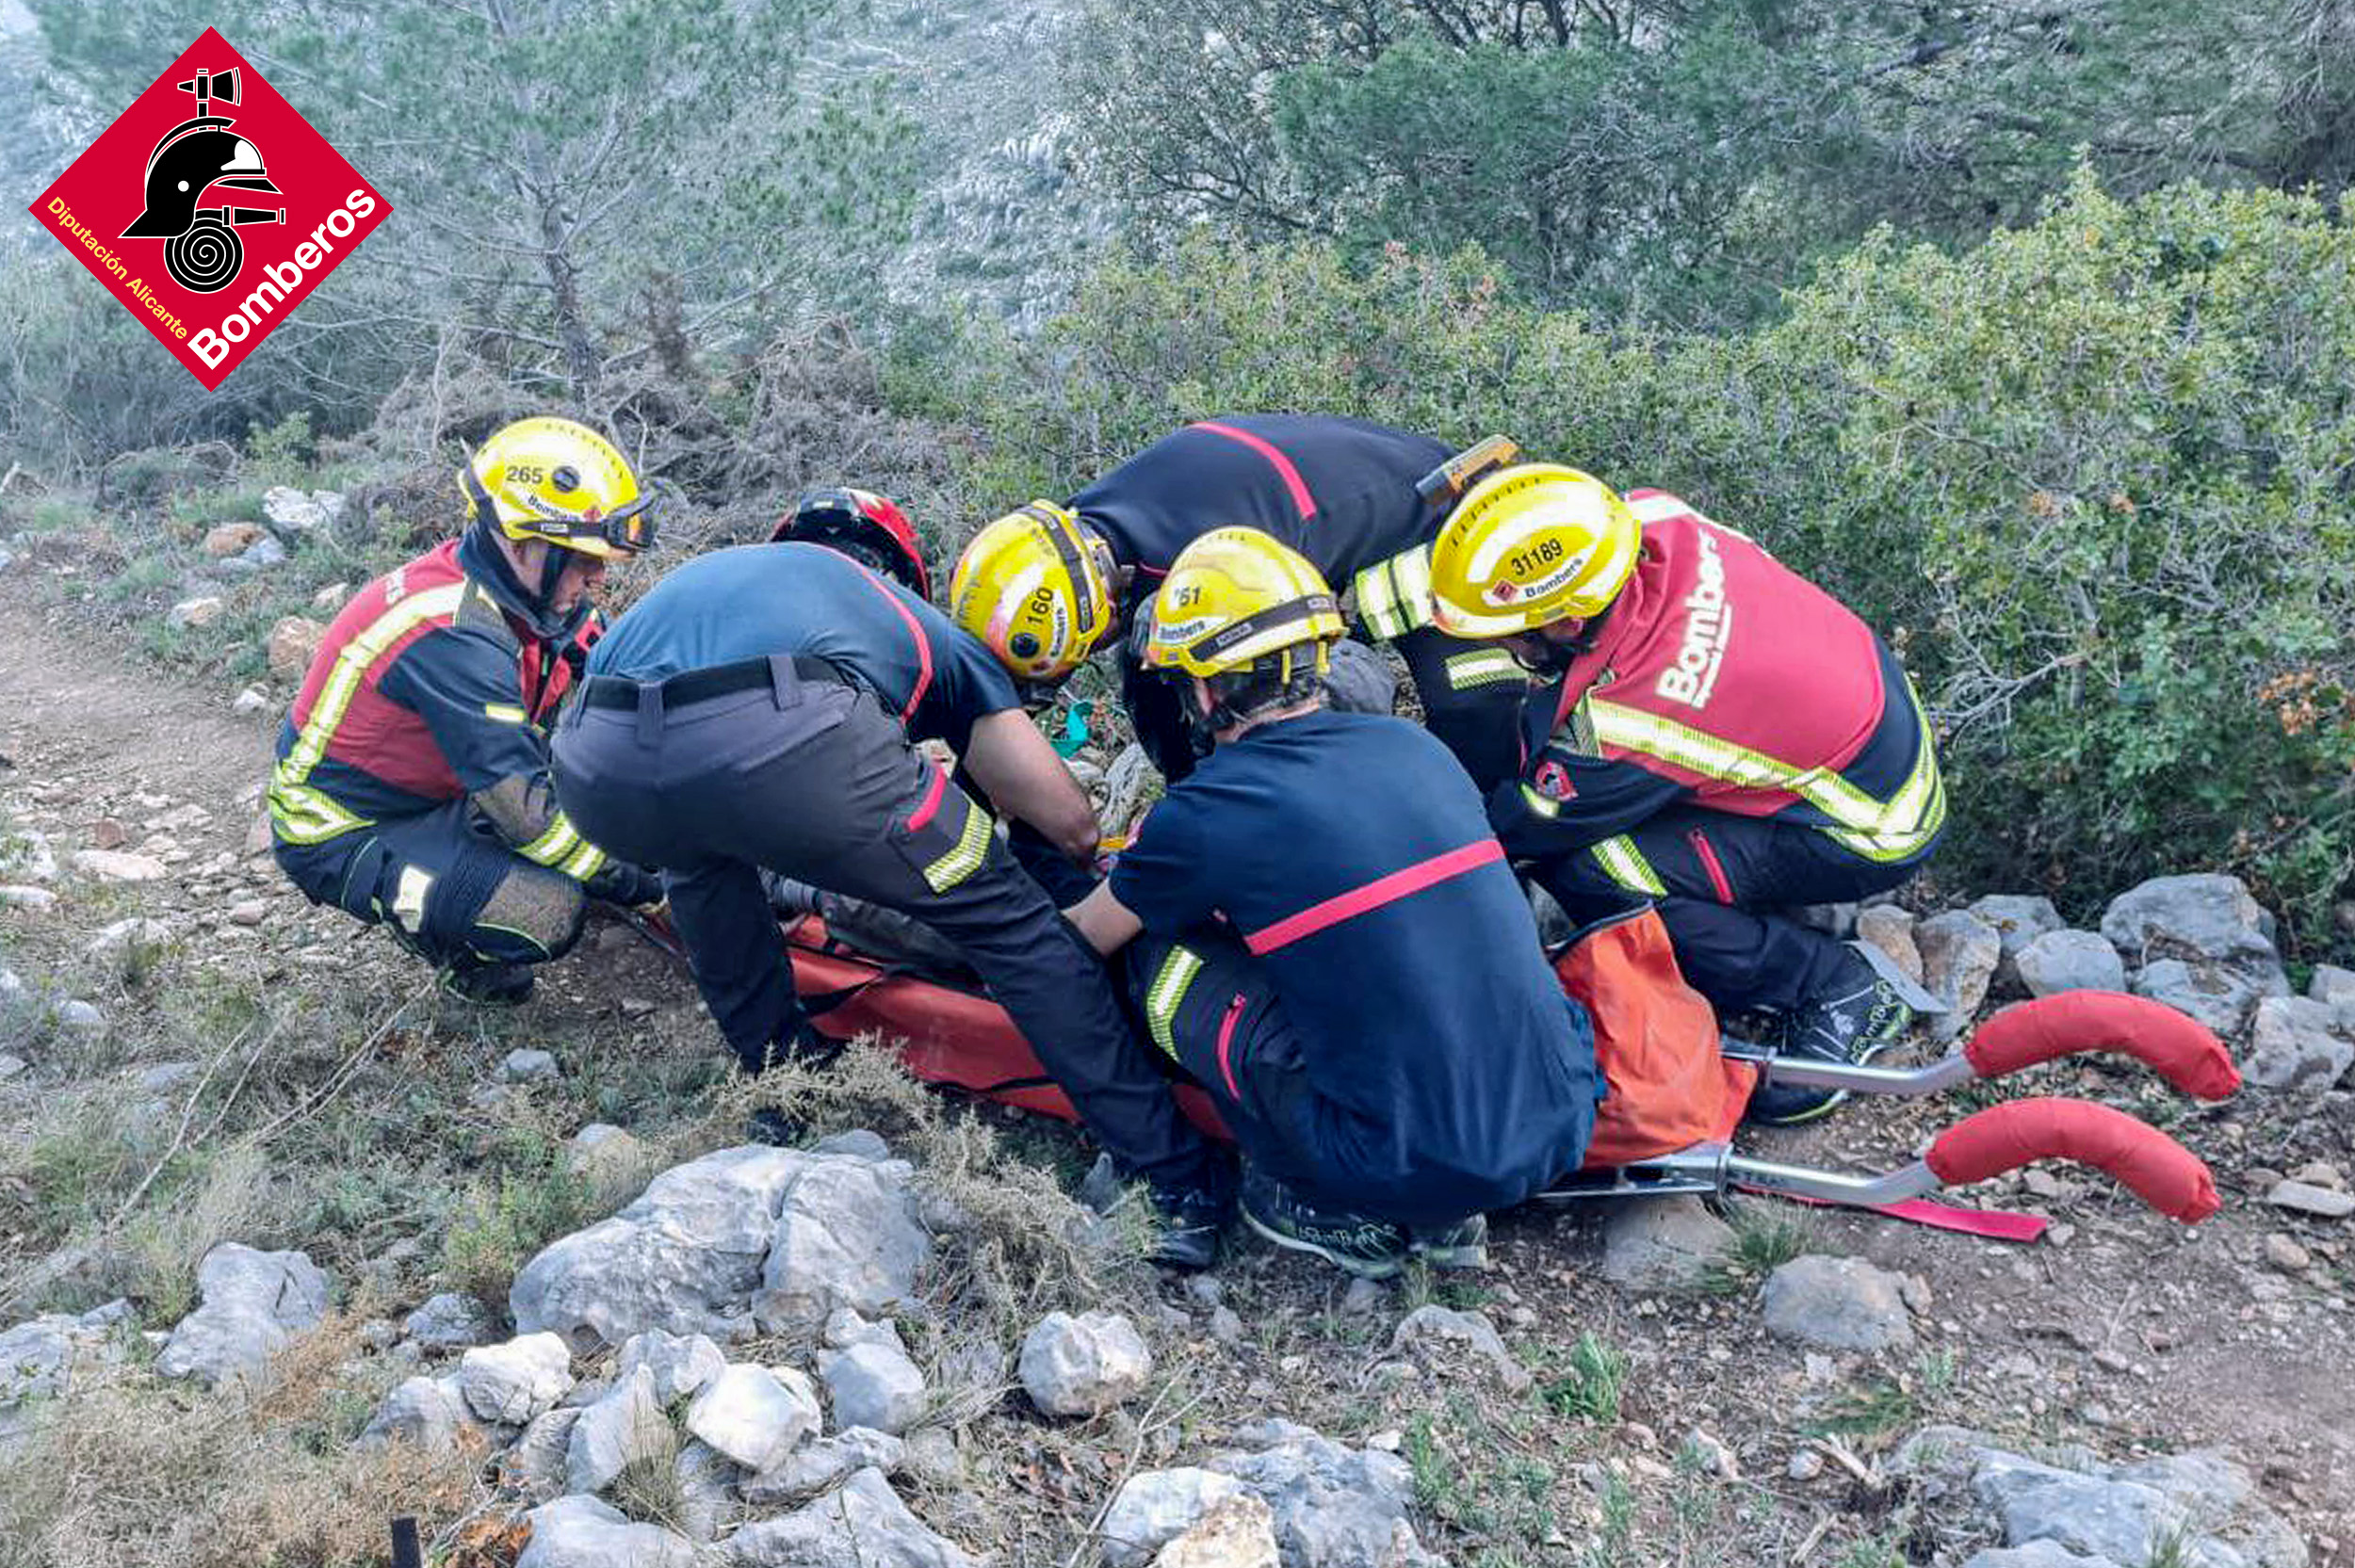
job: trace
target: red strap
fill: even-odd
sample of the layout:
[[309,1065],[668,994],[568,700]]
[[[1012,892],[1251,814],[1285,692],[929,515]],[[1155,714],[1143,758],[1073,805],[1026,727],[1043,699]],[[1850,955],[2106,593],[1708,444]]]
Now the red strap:
[[944,797],[947,784],[947,773],[928,761],[926,765],[932,775],[931,782],[919,805],[907,820],[906,829],[911,833],[918,832],[934,818]]
[[1827,1201],[1790,1193],[1743,1187],[1743,1190],[1762,1193],[1816,1206],[1846,1206],[1928,1227],[2006,1242],[2032,1243],[2041,1238],[2051,1224],[2045,1217],[2002,1210],[1964,1208],[1919,1197],[1887,1204],[1837,1205]]
[[1232,1040],[1237,1025],[1245,1008],[1247,999],[1244,994],[1238,993],[1233,997],[1222,1022],[1216,1040],[1216,1055],[1221,1073],[1232,1098],[1239,1106],[1241,1098],[1230,1058]]
[[1245,945],[1254,955],[1263,955],[1386,904],[1394,902],[1486,864],[1502,861],[1505,853],[1498,840],[1489,837],[1441,854],[1333,897],[1244,936]]
[[1229,438],[1252,449],[1270,462],[1285,484],[1303,522],[1312,519],[1317,509],[1315,501],[1298,470],[1286,454],[1260,436],[1234,427],[1209,421],[1200,421],[1193,427]]
[[905,624],[915,647],[918,663],[918,674],[908,700],[900,716],[903,725],[912,719],[927,692],[933,674],[933,661],[929,643],[919,624],[911,611],[875,574],[862,566],[859,573],[895,611]]

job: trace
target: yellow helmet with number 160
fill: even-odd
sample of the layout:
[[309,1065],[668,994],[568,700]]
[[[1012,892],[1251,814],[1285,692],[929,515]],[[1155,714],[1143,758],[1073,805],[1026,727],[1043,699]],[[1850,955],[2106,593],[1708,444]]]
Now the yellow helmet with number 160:
[[1640,547],[1641,524],[1617,493],[1590,476],[1560,464],[1518,464],[1481,479],[1451,512],[1431,551],[1431,578],[1435,625],[1452,636],[1472,639],[1505,637],[1567,619],[1589,619],[1610,605],[1632,572]]
[[1331,590],[1310,561],[1266,533],[1250,527],[1227,526],[1202,535],[1180,552],[1156,594],[1143,661],[1150,669],[1181,671],[1206,679],[1262,669],[1279,680],[1326,669],[1328,645],[1343,634],[1345,626]]
[[1039,499],[989,524],[965,547],[949,585],[951,620],[979,639],[1018,678],[1043,682],[1060,681],[1083,663],[1114,622],[1109,548],[1064,508]]

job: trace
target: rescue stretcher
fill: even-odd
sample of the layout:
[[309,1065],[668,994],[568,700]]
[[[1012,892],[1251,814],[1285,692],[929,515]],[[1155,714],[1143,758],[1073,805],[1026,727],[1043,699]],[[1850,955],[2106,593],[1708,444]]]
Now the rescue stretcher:
[[[2188,1224],[2214,1215],[2220,1204],[2210,1170],[2177,1140],[2131,1114],[2085,1099],[2040,1095],[1995,1103],[1943,1129],[1912,1162],[1892,1171],[1856,1173],[1764,1158],[1736,1149],[1735,1136],[1751,1095],[1765,1082],[1904,1097],[1930,1096],[2071,1057],[2129,1057],[2184,1093],[2209,1102],[2233,1094],[2241,1077],[2217,1036],[2187,1016],[2146,998],[2107,992],[2071,992],[2013,1005],[1991,1017],[1949,1055],[1917,1067],[1854,1066],[1787,1056],[1722,1036],[1712,1006],[1681,979],[1662,923],[1649,910],[1580,932],[1551,954],[1565,991],[1588,1010],[1608,1087],[1584,1165],[1536,1199],[1563,1203],[1740,1188],[1863,1209],[2002,1239],[2034,1239],[2041,1220],[1934,1204],[1928,1197],[2045,1160],[2071,1161],[2106,1172],[2157,1212]],[[1000,1009],[977,989],[855,946],[812,913],[786,920],[799,990],[817,1029],[834,1039],[878,1035],[920,1080],[1073,1122],[1077,1113]],[[1229,1137],[1210,1096],[1183,1080],[1175,1089],[1187,1116],[1212,1137]]]

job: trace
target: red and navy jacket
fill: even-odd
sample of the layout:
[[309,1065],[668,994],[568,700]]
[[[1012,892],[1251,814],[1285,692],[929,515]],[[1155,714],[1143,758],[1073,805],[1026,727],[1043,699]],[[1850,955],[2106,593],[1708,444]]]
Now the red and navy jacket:
[[[314,845],[387,819],[423,814],[460,798],[503,792],[551,800],[544,730],[597,629],[593,613],[556,637],[544,635],[518,605],[506,579],[479,555],[490,546],[473,534],[443,544],[368,585],[345,606],[329,628],[281,734],[269,799],[274,833],[284,842]],[[582,880],[597,872],[606,858],[551,808],[530,815],[532,836],[514,847],[527,857]]]
[[1617,835],[1675,802],[1817,827],[1862,857],[1895,862],[1925,852],[1941,826],[1946,803],[1931,736],[1915,694],[1891,649],[1853,613],[1741,533],[1710,521],[1671,493],[1635,489],[1626,498],[1643,525],[1641,555],[1630,579],[1560,683],[1535,691],[1524,707],[1524,771],[1491,793],[1489,816],[1509,851],[1526,858],[1593,847],[1607,865]]
[[[1428,549],[1442,515],[1416,493],[1416,483],[1453,454],[1437,441],[1352,418],[1286,413],[1225,415],[1189,425],[1158,441],[1076,493],[1070,509],[1108,542],[1117,561],[1137,571],[1120,611],[1125,624],[1151,596],[1181,550],[1212,528],[1242,525],[1266,532],[1308,558],[1339,593],[1360,574],[1399,556]],[[1398,634],[1375,625],[1378,637]]]

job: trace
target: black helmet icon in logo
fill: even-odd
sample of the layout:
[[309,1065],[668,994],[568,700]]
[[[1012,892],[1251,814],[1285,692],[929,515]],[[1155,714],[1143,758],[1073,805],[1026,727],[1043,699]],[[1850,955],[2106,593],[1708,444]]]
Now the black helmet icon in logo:
[[121,237],[163,237],[166,272],[182,287],[196,293],[214,293],[235,281],[245,258],[236,226],[285,222],[286,209],[199,204],[210,194],[234,202],[234,192],[283,194],[268,176],[259,152],[251,141],[231,132],[232,119],[211,113],[214,99],[235,105],[239,100],[239,71],[234,68],[216,75],[204,70],[175,86],[198,98],[198,116],[176,126],[157,141],[145,171],[145,209]]

